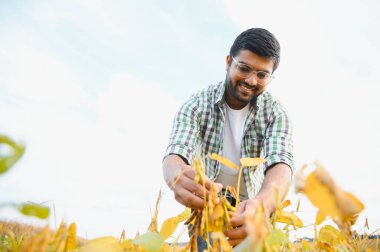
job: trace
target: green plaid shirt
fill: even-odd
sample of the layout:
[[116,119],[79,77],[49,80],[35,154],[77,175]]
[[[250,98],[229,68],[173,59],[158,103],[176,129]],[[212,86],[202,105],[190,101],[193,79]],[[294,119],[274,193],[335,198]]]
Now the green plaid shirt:
[[[251,106],[245,123],[241,149],[241,157],[262,157],[268,159],[265,163],[257,168],[256,170],[248,168],[244,170],[244,177],[246,184],[249,198],[253,198],[261,188],[264,177],[265,170],[273,165],[277,163],[285,163],[294,171],[293,158],[292,128],[290,119],[285,109],[268,91],[264,91]],[[169,144],[166,150],[166,155],[173,154],[177,154],[183,157],[191,164],[199,151],[204,158],[210,153],[216,153],[221,156],[223,152],[223,132],[225,117],[225,83],[221,82],[216,85],[211,85],[206,89],[201,91],[194,95],[183,105],[174,118],[173,125],[169,140]],[[205,158],[206,175],[213,180],[219,175],[221,164],[209,158]]]

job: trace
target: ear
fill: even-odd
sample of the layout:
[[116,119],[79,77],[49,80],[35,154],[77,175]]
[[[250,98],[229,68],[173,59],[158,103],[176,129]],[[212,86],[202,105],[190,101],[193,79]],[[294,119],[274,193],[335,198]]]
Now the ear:
[[231,59],[229,55],[228,54],[226,57],[226,70],[227,72],[230,65],[231,61]]

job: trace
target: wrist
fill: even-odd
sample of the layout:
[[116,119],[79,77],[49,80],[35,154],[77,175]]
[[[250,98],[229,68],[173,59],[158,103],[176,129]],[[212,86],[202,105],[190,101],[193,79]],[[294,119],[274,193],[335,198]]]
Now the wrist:
[[185,170],[186,169],[186,165],[184,164],[173,162],[166,162],[164,161],[163,167],[163,171],[164,179],[166,183],[172,191],[174,188],[175,184],[180,176],[182,175],[184,169]]
[[264,209],[265,209],[267,215],[269,216],[275,211],[276,207],[276,195],[274,191],[261,191],[256,197],[262,204]]

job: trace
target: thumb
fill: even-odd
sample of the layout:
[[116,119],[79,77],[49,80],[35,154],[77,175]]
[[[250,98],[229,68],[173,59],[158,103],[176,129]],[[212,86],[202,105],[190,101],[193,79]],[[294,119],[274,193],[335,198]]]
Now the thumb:
[[245,210],[246,206],[246,201],[242,201],[244,202],[240,202],[235,213],[241,215],[239,214],[243,214]]
[[219,192],[223,189],[223,185],[220,183],[215,183],[215,184],[217,187],[218,188],[218,192]]

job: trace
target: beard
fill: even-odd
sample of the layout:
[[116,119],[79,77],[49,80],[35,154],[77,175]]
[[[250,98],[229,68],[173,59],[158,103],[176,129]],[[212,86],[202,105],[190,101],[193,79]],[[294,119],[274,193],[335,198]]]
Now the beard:
[[225,82],[226,82],[226,92],[227,92],[235,99],[240,103],[244,104],[251,103],[255,103],[257,99],[257,97],[265,90],[259,90],[261,89],[257,86],[251,86],[245,82],[243,81],[237,81],[235,85],[233,85],[231,78],[229,78],[228,74],[227,74]]

